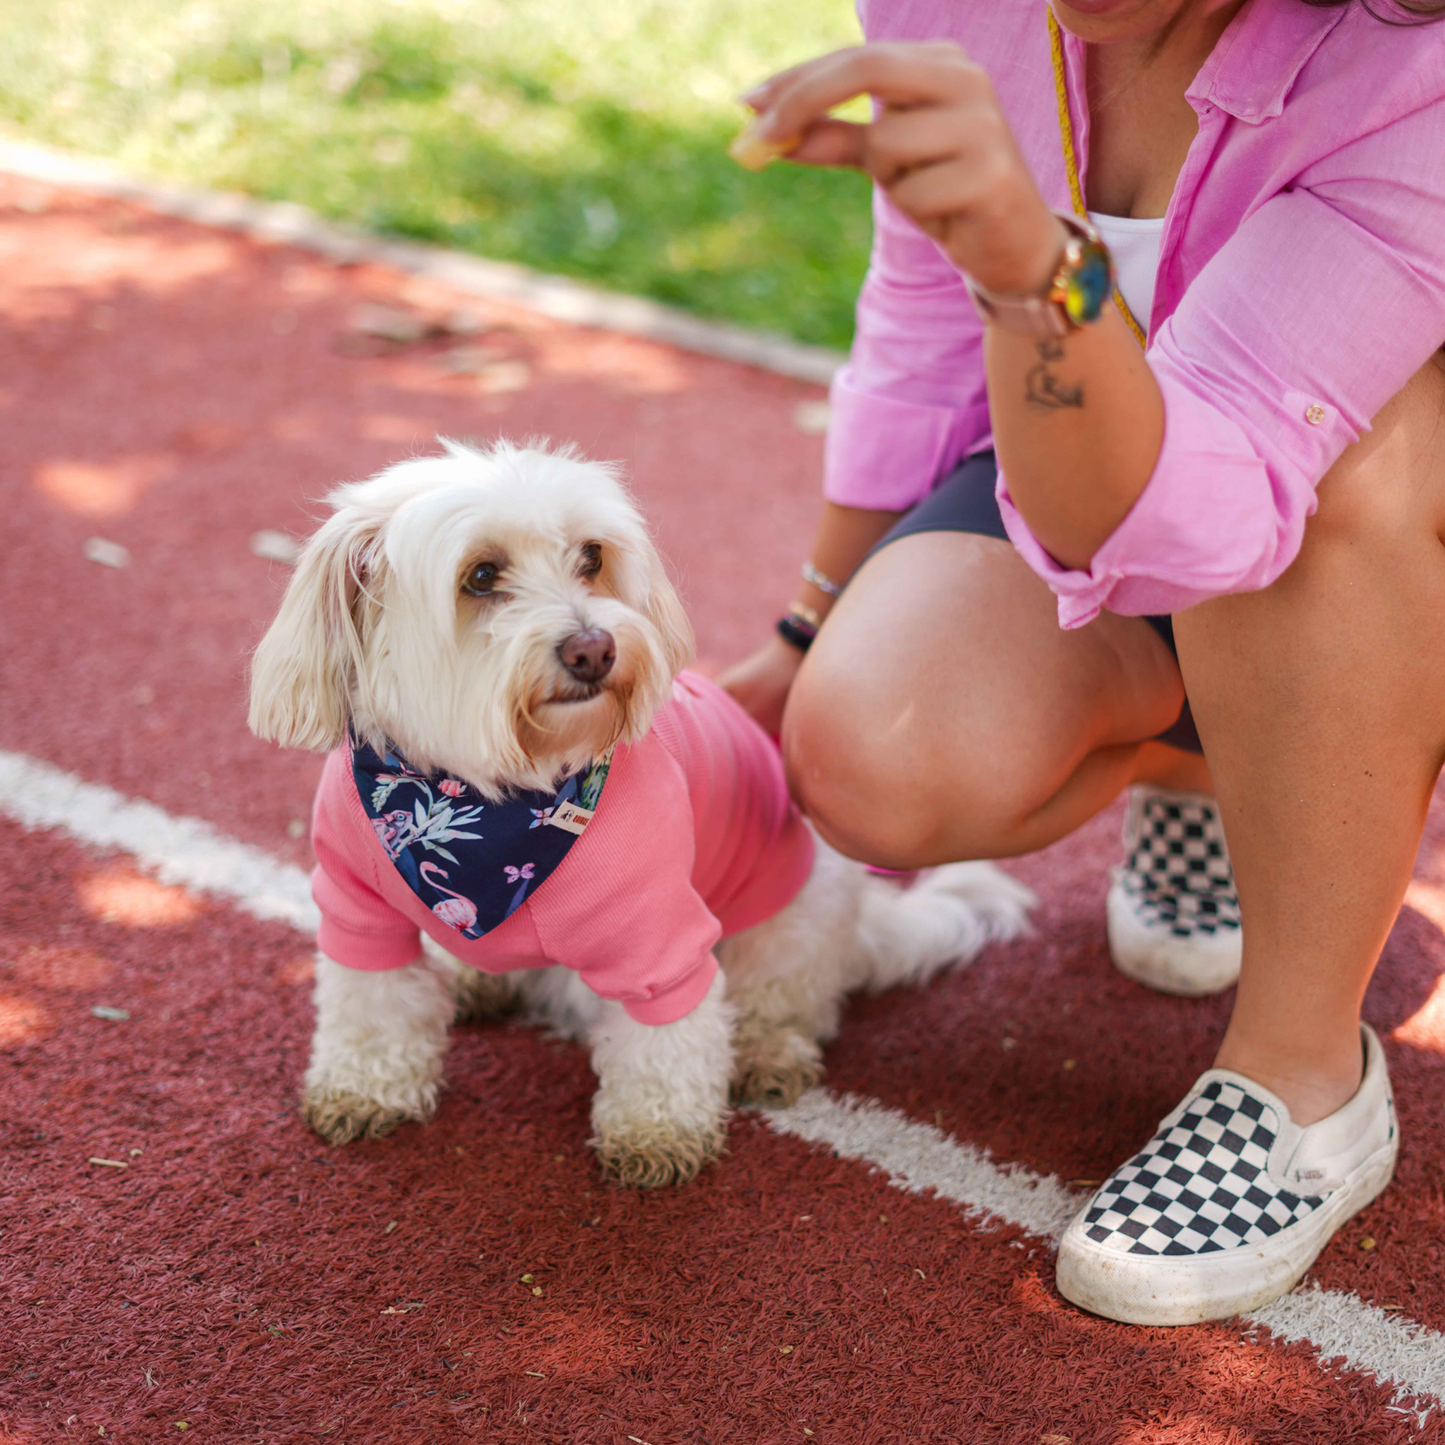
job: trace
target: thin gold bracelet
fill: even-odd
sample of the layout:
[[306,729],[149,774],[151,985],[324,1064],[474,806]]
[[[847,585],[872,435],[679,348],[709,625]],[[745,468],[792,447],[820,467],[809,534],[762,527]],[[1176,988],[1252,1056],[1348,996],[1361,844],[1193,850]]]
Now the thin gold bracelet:
[[788,613],[816,631],[822,626],[822,617],[817,610],[801,602],[795,601],[789,605]]

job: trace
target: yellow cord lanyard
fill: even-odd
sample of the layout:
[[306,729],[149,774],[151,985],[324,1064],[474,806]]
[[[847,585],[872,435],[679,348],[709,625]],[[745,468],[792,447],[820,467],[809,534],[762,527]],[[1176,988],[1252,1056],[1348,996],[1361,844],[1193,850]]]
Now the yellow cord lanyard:
[[[1062,38],[1058,23],[1051,8],[1046,7],[1064,160],[1073,208],[1077,215],[1087,221],[1089,217],[1080,182],[1068,96]],[[1114,302],[1141,347],[1147,347],[1146,333],[1134,316],[1116,284],[1113,291]]]

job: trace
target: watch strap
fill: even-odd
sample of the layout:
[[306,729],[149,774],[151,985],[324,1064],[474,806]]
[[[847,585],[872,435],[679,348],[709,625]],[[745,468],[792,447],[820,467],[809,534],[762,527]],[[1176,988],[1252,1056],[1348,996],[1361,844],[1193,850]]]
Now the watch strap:
[[1097,319],[1113,289],[1113,264],[1107,248],[1091,223],[1065,212],[1054,213],[1070,234],[1055,273],[1040,292],[1022,295],[993,292],[966,277],[966,284],[975,305],[986,321],[1011,331],[1043,338],[1061,338]]

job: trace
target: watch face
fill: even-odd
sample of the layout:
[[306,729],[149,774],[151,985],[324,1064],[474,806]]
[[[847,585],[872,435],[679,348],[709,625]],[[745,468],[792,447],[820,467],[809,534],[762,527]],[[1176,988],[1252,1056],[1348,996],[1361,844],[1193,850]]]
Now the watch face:
[[1067,314],[1076,325],[1086,325],[1098,319],[1112,292],[1113,270],[1110,254],[1102,243],[1082,240],[1077,262],[1064,282],[1062,301]]

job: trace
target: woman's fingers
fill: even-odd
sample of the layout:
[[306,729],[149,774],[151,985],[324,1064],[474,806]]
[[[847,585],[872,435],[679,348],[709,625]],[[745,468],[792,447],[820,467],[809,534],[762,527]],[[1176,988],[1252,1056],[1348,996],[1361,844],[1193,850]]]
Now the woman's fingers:
[[958,101],[987,82],[959,46],[942,42],[920,43],[881,43],[836,51],[807,62],[772,78],[747,96],[745,101],[759,111],[757,135],[762,139],[776,141],[801,134],[837,106],[861,94],[870,94],[890,107],[909,107]]
[[[885,185],[908,170],[968,149],[971,115],[984,125],[997,107],[989,109],[987,82],[957,46],[938,44],[881,44],[834,52],[775,76],[744,98],[761,113],[729,150],[742,165],[758,169],[782,155],[804,164],[861,167]],[[829,118],[831,108],[866,91],[882,102],[881,115],[870,125],[857,125]]]
[[781,155],[802,164],[858,167],[886,187],[911,170],[953,158],[965,159],[990,135],[990,116],[975,107],[957,105],[886,111],[871,124],[857,124],[828,118],[814,122],[799,136],[774,143],[763,139],[752,127],[731,146],[730,153],[743,164],[760,166]]
[[863,167],[868,126],[832,119],[823,119],[810,126],[797,144],[786,152],[787,159],[801,164],[838,167]]
[[976,107],[956,104],[949,106],[933,106],[914,109],[885,111],[866,131],[862,138],[863,150],[858,164],[885,188],[909,171],[951,158],[967,159],[976,148],[981,132],[986,132],[988,116],[979,114]]
[[814,123],[804,133],[774,141],[761,138],[755,125],[747,127],[729,146],[727,151],[733,159],[748,170],[761,170],[773,161],[784,157],[800,164],[836,167],[863,167],[867,126],[828,118]]
[[920,225],[970,213],[985,191],[971,167],[951,158],[940,162],[920,167],[901,177],[889,190],[890,198],[899,209]]
[[780,93],[794,75],[805,67],[816,63],[816,58],[774,74],[739,97],[740,102],[750,108],[756,113],[761,113],[768,109],[774,97]]
[[[944,42],[867,44],[816,58],[770,79],[744,97],[760,114],[732,151],[743,164],[760,166],[782,154],[805,164],[854,166],[872,175],[902,212],[942,245],[954,262],[994,290],[1022,293],[1036,287],[1057,259],[1061,233],[1023,160],[986,74],[956,45]],[[874,98],[878,114],[870,125],[854,125],[830,118],[831,109],[865,92]]]

